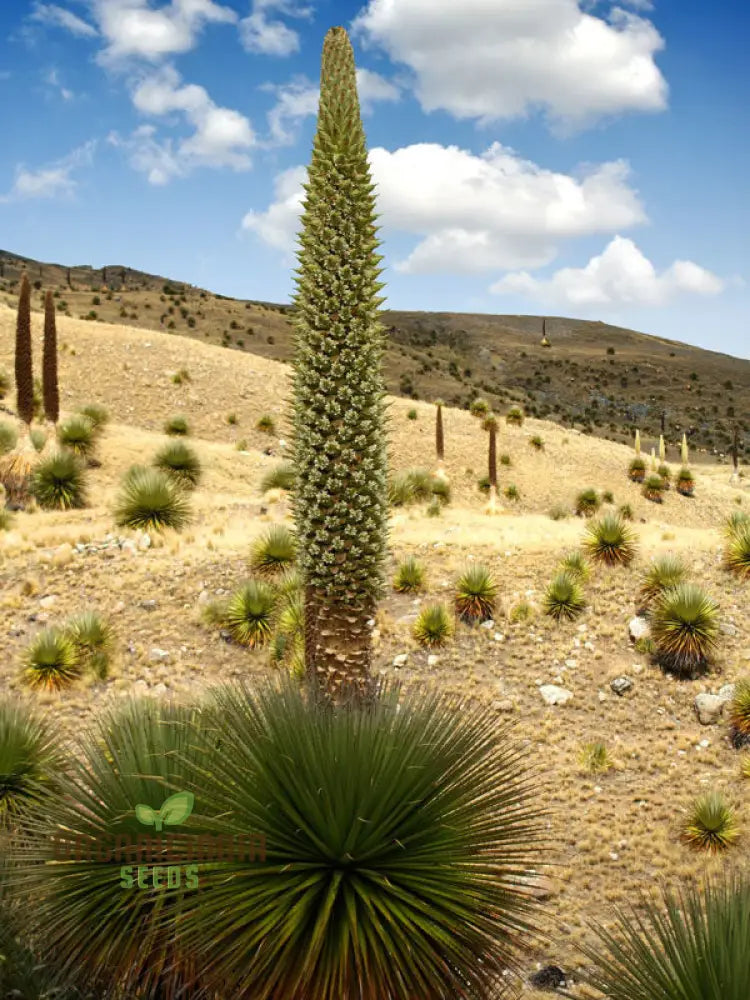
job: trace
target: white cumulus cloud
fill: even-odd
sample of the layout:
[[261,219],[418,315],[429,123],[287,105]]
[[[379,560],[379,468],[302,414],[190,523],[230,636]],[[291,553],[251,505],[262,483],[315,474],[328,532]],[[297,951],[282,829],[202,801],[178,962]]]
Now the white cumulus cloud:
[[[629,166],[622,160],[587,168],[576,177],[543,169],[496,142],[480,156],[459,148],[423,142],[391,151],[379,147],[368,152],[372,177],[377,187],[377,208],[383,227],[416,235],[421,239],[407,258],[394,266],[405,273],[467,273],[541,266],[555,259],[559,242],[572,237],[611,232],[648,221],[641,202],[629,183]],[[295,168],[278,177],[275,201],[265,213],[250,213],[243,223],[274,247],[292,249],[297,230],[306,168]]]
[[276,56],[287,56],[300,50],[299,34],[277,19],[269,19],[269,13],[274,11],[296,18],[311,18],[313,8],[297,6],[288,0],[254,0],[251,13],[239,23],[240,41],[247,52]]
[[559,129],[573,131],[604,117],[630,111],[659,111],[667,106],[667,85],[653,58],[665,45],[654,25],[644,17],[615,6],[604,18],[581,8],[577,0],[464,0],[457,6],[455,0],[371,0],[353,22],[352,34],[387,51],[392,60],[409,66],[415,76],[415,93],[425,111],[444,109],[458,118],[477,118],[481,124],[520,117],[541,108]]
[[71,196],[74,192],[77,181],[70,175],[76,170],[91,164],[97,144],[96,140],[90,140],[61,159],[35,170],[29,169],[23,164],[17,165],[14,183],[8,194],[0,197],[0,201],[6,202],[29,199],[40,199]]
[[691,261],[677,260],[659,274],[653,265],[631,239],[615,236],[600,255],[594,257],[582,268],[561,268],[547,280],[537,279],[525,271],[508,274],[489,288],[490,292],[501,294],[519,294],[551,304],[575,307],[579,311],[591,306],[611,305],[664,306],[681,294],[716,295],[724,289],[725,283],[721,278]]
[[61,27],[80,37],[97,37],[97,32],[94,27],[69,10],[54,4],[35,2],[32,8],[31,19],[53,27]]

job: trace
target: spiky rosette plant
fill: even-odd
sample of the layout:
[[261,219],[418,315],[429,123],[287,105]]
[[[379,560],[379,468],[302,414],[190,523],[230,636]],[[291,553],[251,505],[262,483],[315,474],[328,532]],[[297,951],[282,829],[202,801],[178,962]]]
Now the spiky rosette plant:
[[250,580],[238,588],[230,597],[227,603],[224,618],[225,623],[235,641],[251,648],[265,645],[271,639],[277,603],[277,596],[270,584],[261,580]]
[[709,664],[711,655],[717,644],[719,632],[718,608],[714,601],[696,584],[683,583],[664,591],[657,597],[652,606],[650,626],[651,635],[656,647],[654,658],[665,670],[684,677],[690,677],[705,670]]
[[42,804],[53,788],[56,777],[63,765],[59,739],[47,722],[20,702],[4,700],[0,703],[0,831],[3,827],[14,826],[21,822]]
[[724,560],[726,568],[745,579],[750,579],[750,522],[746,522],[738,527],[728,538],[724,555]]
[[411,556],[399,564],[393,579],[393,587],[397,592],[404,593],[416,593],[423,589],[425,580],[425,576],[424,567],[417,561],[415,557]]
[[41,458],[31,476],[29,491],[43,509],[60,510],[81,509],[87,505],[87,473],[82,461],[72,452],[62,449]]
[[677,473],[676,488],[677,492],[686,497],[692,497],[694,493],[695,482],[693,474],[691,470],[684,465]]
[[750,516],[745,512],[738,510],[734,510],[726,517],[722,526],[722,533],[727,540],[731,540],[737,531],[747,525],[750,525]]
[[158,452],[153,461],[154,467],[160,469],[173,479],[178,485],[185,489],[194,489],[199,484],[202,473],[201,462],[196,452],[185,441],[177,439],[169,442]]
[[506,412],[506,423],[510,426],[515,426],[520,427],[523,425],[525,418],[524,411],[520,406],[514,405]]
[[730,728],[730,740],[734,749],[741,749],[750,745],[750,678],[742,678],[735,683],[733,695],[730,703],[728,713]]
[[[202,784],[187,776],[196,772],[198,760],[216,745],[216,737],[203,736],[199,711],[173,707],[149,699],[107,711],[71,755],[69,771],[59,778],[59,791],[30,822],[26,842],[13,845],[14,878],[10,888],[14,899],[34,898],[33,936],[42,958],[98,997],[146,996],[168,998],[187,995],[202,1000],[214,995],[203,990],[198,962],[179,941],[179,928],[191,898],[202,898],[202,893],[185,885],[188,877],[204,879],[203,865],[189,867],[201,855],[212,829],[202,797]],[[149,890],[138,888],[139,872],[147,872]]]
[[73,643],[81,665],[92,670],[99,679],[105,679],[108,672],[110,659],[114,643],[114,633],[111,623],[96,610],[90,609],[73,616],[65,623],[64,631]]
[[584,546],[593,560],[612,566],[619,565],[626,566],[631,563],[637,552],[635,535],[622,518],[616,514],[605,514],[598,520],[593,522],[588,526]]
[[665,490],[669,490],[671,485],[671,471],[668,465],[663,463],[658,466],[657,473],[662,481],[663,487]]
[[573,550],[565,555],[560,564],[560,570],[569,574],[575,577],[582,583],[586,582],[590,575],[590,568],[582,552],[578,550]]
[[273,489],[279,489],[289,491],[293,489],[296,477],[295,465],[291,462],[281,462],[269,470],[262,478],[260,487],[262,492],[266,492]]
[[486,565],[474,563],[465,570],[457,581],[454,601],[456,613],[461,620],[468,623],[474,623],[484,621],[492,618],[497,596],[497,583],[491,571]]
[[110,419],[108,411],[103,405],[95,403],[90,403],[80,408],[79,413],[89,419],[93,425],[95,433],[98,435],[103,431]]
[[667,554],[654,559],[647,568],[639,591],[640,613],[648,611],[651,604],[664,590],[674,587],[684,582],[687,576],[687,569],[680,558],[672,554]]
[[735,810],[728,803],[722,793],[714,790],[706,793],[696,799],[692,805],[681,834],[682,840],[695,850],[716,854],[724,851],[734,843],[739,836],[739,829],[736,820]]
[[59,398],[57,352],[57,334],[56,329],[55,306],[52,291],[48,289],[45,296],[44,330],[42,375],[43,387],[43,401],[46,420],[54,426],[59,418]]
[[586,604],[579,578],[570,572],[563,571],[556,574],[550,584],[544,597],[543,606],[545,613],[557,621],[574,621],[585,609]]
[[[263,832],[267,849],[263,864],[223,860],[201,876],[205,892],[183,894],[184,920],[161,924],[175,933],[180,954],[192,956],[203,977],[235,1000],[342,1000],[412,1000],[416,997],[487,997],[496,993],[505,970],[519,968],[515,941],[534,942],[536,904],[527,889],[543,837],[534,772],[529,773],[527,754],[508,740],[508,730],[490,709],[435,695],[412,695],[378,701],[370,711],[313,712],[303,693],[288,684],[277,690],[225,689],[216,694],[216,728],[207,757],[195,762],[196,812],[221,818],[220,831],[227,836]],[[347,780],[341,781],[341,760],[346,760]],[[117,924],[118,945],[125,935]]]
[[616,912],[613,931],[600,924],[592,929],[598,939],[593,946],[583,946],[582,950],[594,970],[581,974],[578,980],[613,1000],[746,1000],[749,970],[748,961],[750,942],[750,880],[745,873],[730,870],[712,877],[702,885],[686,884],[676,889],[664,883],[660,891],[661,898],[658,902],[643,892],[638,907]]
[[604,741],[594,741],[585,744],[582,748],[579,757],[579,763],[584,770],[590,773],[606,773],[614,766],[614,762],[611,757]]
[[274,525],[259,537],[253,544],[250,561],[251,567],[259,573],[267,576],[271,576],[288,569],[292,566],[296,558],[298,549],[296,537],[285,525]]
[[22,678],[29,687],[57,691],[73,683],[81,675],[81,664],[77,650],[71,639],[62,630],[55,628],[45,628],[33,639],[24,653]]
[[628,474],[629,478],[632,482],[641,483],[644,481],[646,472],[646,462],[638,455],[629,463]]
[[663,479],[658,474],[648,475],[644,483],[642,492],[645,498],[656,503],[662,503],[665,487]]
[[591,488],[586,488],[577,495],[575,503],[575,511],[578,516],[590,517],[598,510],[601,505],[601,499],[595,489]]
[[96,436],[93,422],[86,416],[82,414],[73,414],[57,427],[57,441],[63,447],[69,449],[82,458],[89,458],[93,453],[96,442]]
[[179,530],[187,524],[191,515],[189,502],[184,493],[165,472],[159,469],[134,466],[125,476],[115,505],[115,517],[117,525],[149,531],[158,531],[166,529]]
[[382,590],[388,514],[384,384],[382,372],[383,330],[379,317],[381,287],[374,196],[358,100],[353,51],[344,27],[329,29],[323,45],[318,121],[304,202],[293,320],[296,338],[293,378],[294,433],[293,448],[297,477],[293,497],[293,510],[301,555],[301,570],[305,581],[306,671],[313,685],[328,698],[360,697],[366,701],[372,695],[370,621]]
[[454,632],[454,626],[450,615],[445,605],[441,603],[434,603],[422,608],[413,626],[413,636],[421,645],[431,647],[440,647],[446,644]]

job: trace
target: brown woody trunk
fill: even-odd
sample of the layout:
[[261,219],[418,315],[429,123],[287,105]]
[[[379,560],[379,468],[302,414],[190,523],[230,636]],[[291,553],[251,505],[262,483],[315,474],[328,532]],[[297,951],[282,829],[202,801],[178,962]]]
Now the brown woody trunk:
[[496,431],[493,426],[489,431],[488,476],[491,490],[497,490],[497,473],[496,450]]
[[338,703],[353,701],[364,703],[371,701],[376,691],[376,683],[371,674],[372,644],[369,622],[374,613],[374,605],[347,608],[326,600],[324,594],[308,585],[305,589],[305,665],[307,677],[315,694],[320,698]]
[[444,460],[444,439],[442,415],[442,406],[438,403],[436,417],[436,448],[437,458],[440,462]]
[[43,378],[43,397],[45,417],[52,425],[57,424],[59,417],[59,400],[57,358],[57,346],[55,308],[52,293],[49,289],[46,294],[45,303],[44,333],[42,374]]

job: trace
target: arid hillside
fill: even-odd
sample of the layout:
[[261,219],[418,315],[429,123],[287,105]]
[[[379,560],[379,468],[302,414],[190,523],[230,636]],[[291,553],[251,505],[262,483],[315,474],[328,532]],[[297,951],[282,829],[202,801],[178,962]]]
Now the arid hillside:
[[[500,423],[497,446],[502,510],[490,517],[477,481],[487,470],[487,433],[464,408],[444,409],[446,467],[452,496],[437,516],[428,516],[425,502],[393,508],[388,580],[402,559],[414,555],[426,570],[425,590],[416,596],[386,588],[374,629],[377,668],[408,686],[426,683],[492,704],[500,723],[511,718],[540,776],[539,806],[549,809],[550,850],[539,889],[551,944],[528,958],[527,977],[546,964],[560,965],[574,982],[591,924],[609,924],[611,904],[626,904],[664,880],[696,876],[725,863],[750,863],[750,791],[723,717],[705,726],[696,715],[695,698],[750,674],[750,584],[723,569],[721,525],[727,514],[750,507],[747,477],[732,485],[726,465],[697,464],[693,498],[668,490],[661,505],[648,501],[626,475],[633,448],[534,417],[519,428]],[[129,314],[150,315],[176,298],[156,288],[100,296],[100,320],[121,307],[129,313],[113,322],[79,320],[94,291],[63,293],[70,308],[57,314],[63,418],[85,404],[101,403],[111,414],[88,473],[89,503],[83,510],[17,512],[0,536],[0,687],[47,709],[71,740],[105,704],[133,693],[190,700],[209,684],[236,677],[257,678],[275,670],[266,647],[248,651],[203,619],[204,607],[250,577],[250,544],[273,524],[292,524],[284,491],[262,492],[261,479],[283,459],[288,447],[287,402],[289,368],[270,355],[287,322],[279,313],[185,292],[188,315],[244,316],[266,347],[247,342],[230,353],[197,325],[189,337],[181,317],[172,332],[144,329]],[[721,634],[710,673],[698,681],[678,681],[659,670],[628,635],[644,571],[652,556],[674,551],[720,607]],[[645,375],[647,356],[667,367],[671,349],[676,372],[696,367],[695,389],[725,374],[747,401],[749,365],[646,338],[606,330],[600,338],[551,324],[546,354],[528,320],[519,319],[487,363],[506,385],[517,364],[573,379],[580,392],[586,364],[623,373],[631,362]],[[187,418],[190,444],[200,457],[204,477],[191,497],[192,521],[183,531],[149,535],[116,527],[113,512],[123,475],[133,463],[148,464],[165,441],[164,422],[178,413]],[[573,513],[578,493],[587,488],[612,495],[602,509],[630,506],[638,556],[627,568],[593,565],[584,589],[586,608],[576,621],[560,625],[542,611],[545,592],[562,557],[583,540],[588,522]],[[20,679],[25,650],[38,631],[84,609],[97,609],[113,626],[116,647],[106,679],[85,677],[59,693],[32,692]],[[448,644],[433,651],[418,644],[411,631],[420,608],[437,601],[451,607],[457,576],[472,560],[487,563],[499,586],[492,622],[476,629],[459,623]],[[434,468],[435,407],[424,399],[390,398],[389,453],[393,472]],[[714,862],[680,842],[680,830],[697,792],[716,788],[736,807],[741,838],[724,858]],[[0,369],[13,370],[15,310],[0,303]],[[448,358],[450,348],[406,345],[393,335],[388,362],[393,377],[399,357]],[[580,763],[583,747],[603,740],[614,764],[606,773],[593,774]],[[32,315],[36,372],[41,355],[41,313]],[[568,691],[565,703],[547,704],[548,684]],[[667,461],[676,469],[679,439],[668,434]],[[458,319],[424,314],[422,322],[437,329]],[[462,375],[453,392],[468,398],[472,382]],[[483,336],[462,316],[469,343]],[[416,376],[420,396],[431,393],[426,376]],[[524,981],[524,1000],[543,999]],[[717,397],[705,387],[703,405]],[[721,388],[722,406],[734,396]],[[12,410],[13,392],[1,404]]]
[[[647,451],[655,441],[664,422],[667,435],[678,438],[687,431],[697,462],[726,462],[736,420],[742,457],[750,456],[750,362],[606,324],[560,317],[545,318],[549,347],[541,347],[542,317],[528,316],[384,311],[381,318],[388,335],[385,369],[388,388],[395,396],[432,401],[440,396],[452,406],[466,408],[475,396],[483,396],[499,412],[518,401],[530,414],[610,440],[627,442],[638,425]],[[0,250],[0,299],[14,308],[21,271],[27,269],[35,289],[33,308],[41,308],[45,288],[53,288],[59,313],[93,323],[108,322],[178,334],[240,352],[283,361],[290,360],[293,350],[292,307],[265,302],[232,299],[170,279],[115,265],[97,269],[41,263]]]

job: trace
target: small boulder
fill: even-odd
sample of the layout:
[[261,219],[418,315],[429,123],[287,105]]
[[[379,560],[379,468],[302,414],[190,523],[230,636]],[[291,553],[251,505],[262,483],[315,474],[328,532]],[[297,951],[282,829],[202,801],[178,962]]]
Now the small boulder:
[[727,699],[721,697],[717,695],[705,693],[701,693],[696,696],[694,702],[694,707],[700,724],[705,725],[717,724],[723,712]]
[[392,665],[395,667],[402,667],[407,663],[408,659],[408,653],[402,653],[404,654],[399,654],[394,657]]
[[170,656],[169,651],[165,650],[156,647],[151,649],[150,656],[151,661],[163,662],[169,660]]
[[558,967],[554,965],[548,965],[530,977],[529,982],[535,989],[554,991],[561,987],[567,988],[566,978],[564,972]]
[[628,627],[631,641],[634,642],[649,635],[650,630],[647,620],[641,616],[636,616],[630,620]]
[[551,684],[542,685],[539,689],[541,695],[546,704],[552,706],[566,704],[573,696],[572,692],[567,689]]
[[610,681],[610,687],[613,692],[619,696],[623,696],[628,690],[632,689],[633,683],[627,676],[619,676]]
[[52,607],[55,603],[58,598],[54,595],[48,595],[40,599],[39,603],[41,608],[46,609]]

